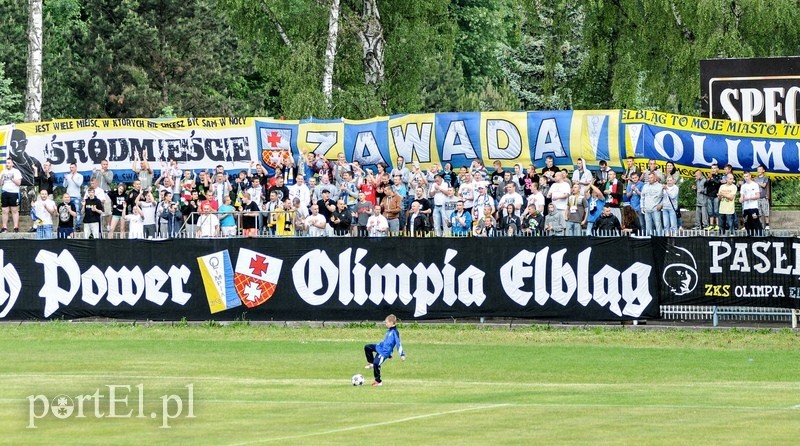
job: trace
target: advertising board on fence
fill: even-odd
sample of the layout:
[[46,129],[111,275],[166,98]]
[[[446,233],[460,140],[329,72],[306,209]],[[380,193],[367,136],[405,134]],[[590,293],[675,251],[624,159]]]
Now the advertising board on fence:
[[391,312],[407,320],[479,317],[498,317],[593,321],[658,318],[661,304],[743,305],[799,308],[800,244],[789,239],[671,238],[621,238],[544,237],[540,238],[376,238],[300,238],[137,241],[116,240],[32,241],[0,241],[0,320],[102,317],[144,320],[356,320],[381,319]]
[[706,117],[736,121],[797,124],[798,111],[800,111],[800,57],[789,57],[718,59],[700,60],[701,104]]

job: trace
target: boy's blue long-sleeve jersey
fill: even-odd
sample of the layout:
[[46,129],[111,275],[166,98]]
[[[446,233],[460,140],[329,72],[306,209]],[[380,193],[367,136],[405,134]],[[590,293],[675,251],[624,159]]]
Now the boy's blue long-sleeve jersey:
[[393,350],[396,346],[400,356],[405,356],[405,354],[400,340],[400,336],[397,327],[392,327],[387,330],[384,340],[376,346],[376,351],[385,358],[391,358]]

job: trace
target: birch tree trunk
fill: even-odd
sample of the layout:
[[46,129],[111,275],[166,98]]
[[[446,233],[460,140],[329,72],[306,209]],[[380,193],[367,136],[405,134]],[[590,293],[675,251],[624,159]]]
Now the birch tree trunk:
[[362,44],[363,54],[363,59],[365,70],[365,83],[376,87],[381,84],[384,78],[384,50],[385,42],[377,2],[377,0],[363,0],[362,23],[362,28],[358,34]]
[[285,45],[288,47],[291,52],[294,52],[294,47],[291,41],[283,27],[275,14],[269,6],[264,0],[261,0],[259,3],[260,8],[266,15],[268,19],[275,27]]
[[339,29],[340,0],[331,0],[326,51],[325,52],[324,70],[322,88],[327,107],[330,107],[332,103],[332,93],[333,85],[332,80],[333,76],[337,42]]
[[25,122],[38,122],[41,120],[42,98],[42,45],[43,37],[42,14],[43,0],[29,0],[28,46],[27,73],[27,80],[25,110],[25,114],[24,118]]

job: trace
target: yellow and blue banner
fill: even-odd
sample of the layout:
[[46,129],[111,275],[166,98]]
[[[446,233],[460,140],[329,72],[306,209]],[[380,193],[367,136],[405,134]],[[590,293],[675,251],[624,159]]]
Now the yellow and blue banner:
[[[321,154],[332,161],[341,152],[349,162],[357,161],[363,166],[373,166],[380,163],[393,167],[399,156],[407,162],[419,162],[423,170],[433,164],[449,163],[455,167],[471,164],[477,158],[490,166],[496,160],[507,166],[515,164],[544,166],[546,156],[552,156],[558,166],[570,168],[576,164],[577,158],[583,158],[588,166],[597,166],[602,159],[614,166],[621,166],[625,148],[620,141],[620,110],[595,110],[587,111],[494,112],[469,112],[396,115],[359,121],[347,120],[323,121],[319,120],[283,121],[267,119],[256,119],[256,131],[262,160],[277,159],[276,151],[291,152],[294,159],[309,153]],[[286,144],[280,145],[281,138],[291,138]]]
[[199,257],[197,259],[210,311],[212,314],[224,311],[242,305],[234,284],[234,271],[228,250],[224,250],[215,253]]
[[660,163],[670,161],[680,168],[690,171],[696,169],[706,170],[714,162],[721,167],[730,164],[735,171],[755,171],[758,166],[763,164],[774,177],[796,177],[800,171],[800,125],[743,122],[678,115],[648,110],[623,110],[622,120],[625,130],[624,142],[626,154],[634,157],[639,161],[654,159]]
[[13,129],[13,125],[7,125],[5,126],[0,126],[0,173],[4,170],[5,166],[5,162],[8,156],[8,144],[9,138]]
[[795,177],[800,171],[800,125],[747,123],[677,115],[647,110],[564,110],[560,111],[470,112],[404,114],[361,120],[282,120],[260,118],[115,119],[59,120],[0,128],[0,156],[3,148],[16,161],[26,183],[32,179],[32,166],[50,160],[57,177],[68,171],[70,163],[77,163],[79,172],[88,173],[105,158],[117,181],[133,181],[132,165],[138,156],[146,156],[157,173],[168,159],[178,160],[180,169],[205,170],[221,166],[230,173],[249,168],[254,161],[270,169],[280,164],[297,163],[301,157],[311,153],[333,160],[342,153],[348,162],[358,161],[366,168],[381,163],[393,168],[400,156],[407,162],[419,162],[422,168],[449,163],[456,169],[480,159],[487,166],[498,160],[507,168],[515,164],[542,168],[547,157],[552,157],[556,166],[572,170],[580,157],[592,169],[604,160],[611,168],[624,169],[626,157],[633,156],[640,165],[652,158],[662,165],[669,161],[684,169],[707,169],[712,162],[732,165],[735,170],[752,170],[762,163],[773,176]]

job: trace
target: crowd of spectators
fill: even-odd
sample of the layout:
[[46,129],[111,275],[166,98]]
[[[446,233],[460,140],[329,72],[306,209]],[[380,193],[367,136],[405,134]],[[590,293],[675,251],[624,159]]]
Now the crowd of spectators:
[[[76,230],[91,238],[113,237],[148,238],[243,236],[436,236],[572,236],[625,234],[671,236],[682,228],[679,186],[683,179],[671,161],[663,172],[652,159],[643,171],[629,157],[624,171],[616,172],[601,160],[599,170],[590,171],[581,158],[572,172],[555,166],[553,158],[548,156],[542,169],[516,164],[509,171],[497,160],[489,170],[478,160],[456,170],[450,164],[430,166],[426,171],[399,156],[393,169],[383,164],[365,170],[357,161],[347,162],[342,153],[333,161],[311,153],[296,162],[290,156],[280,157],[271,174],[259,163],[252,162],[250,168],[229,176],[221,165],[212,170],[183,170],[176,160],[161,163],[159,171],[146,159],[135,159],[131,168],[136,178],[131,184],[113,183],[114,177],[105,160],[85,179],[74,164],[57,184],[48,161],[34,174],[38,197],[31,210],[38,238],[71,238]],[[692,189],[696,191],[696,230],[735,231],[739,224],[735,203],[741,203],[743,225],[751,235],[769,228],[770,181],[761,165],[755,173],[746,172],[738,183],[729,165],[723,173],[715,163],[709,176],[695,170]],[[21,177],[10,159],[2,175],[2,232],[6,232],[10,213],[15,233],[19,227],[19,192]],[[54,193],[59,186],[64,192],[56,204]]]

